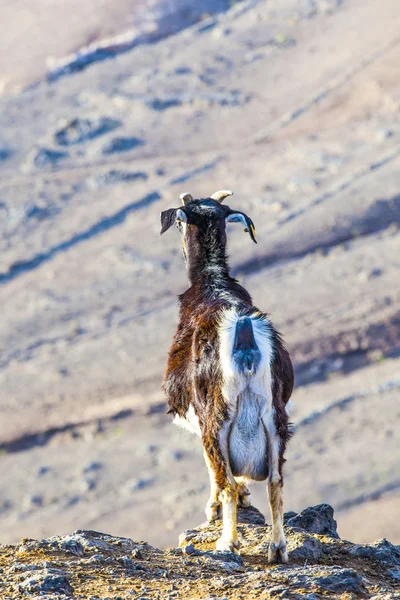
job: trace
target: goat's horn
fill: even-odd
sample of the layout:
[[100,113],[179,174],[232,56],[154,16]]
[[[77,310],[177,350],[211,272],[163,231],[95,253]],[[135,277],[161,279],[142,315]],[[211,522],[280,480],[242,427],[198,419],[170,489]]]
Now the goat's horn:
[[187,192],[183,192],[185,193],[180,194],[180,198],[184,206],[186,205],[193,200],[193,198],[191,194]]
[[233,195],[233,192],[230,190],[222,190],[215,192],[211,197],[211,199],[215,200],[221,203],[222,203],[225,197]]

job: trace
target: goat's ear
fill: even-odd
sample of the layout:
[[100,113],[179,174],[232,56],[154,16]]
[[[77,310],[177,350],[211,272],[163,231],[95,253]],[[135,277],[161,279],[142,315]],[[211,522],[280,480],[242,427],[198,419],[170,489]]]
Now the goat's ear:
[[161,228],[160,235],[161,235],[171,227],[175,222],[177,209],[173,208],[165,211],[161,212]]
[[160,234],[162,234],[170,228],[176,221],[180,221],[187,222],[187,216],[184,210],[180,208],[179,209],[173,208],[174,209],[169,209],[165,211],[161,212],[161,229]]
[[248,232],[253,242],[257,244],[255,229],[253,221],[249,217],[243,213],[239,211],[232,211],[225,219],[226,224],[230,222],[242,222],[245,227],[245,232]]

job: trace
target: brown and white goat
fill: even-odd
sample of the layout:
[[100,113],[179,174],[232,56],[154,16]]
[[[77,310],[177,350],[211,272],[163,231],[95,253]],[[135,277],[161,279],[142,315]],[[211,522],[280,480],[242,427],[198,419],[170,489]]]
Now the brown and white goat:
[[174,422],[201,436],[211,484],[211,494],[205,511],[209,521],[218,518],[222,504],[223,529],[216,546],[219,551],[239,551],[236,520],[237,505],[245,507],[250,505],[247,483],[253,480],[268,480],[268,494],[272,518],[272,534],[268,556],[269,562],[287,562],[286,542],[283,527],[283,488],[282,471],[285,449],[290,436],[287,406],[293,387],[293,371],[291,362],[280,336],[271,323],[269,316],[254,307],[249,293],[230,275],[226,252],[226,223],[242,222],[251,238],[256,243],[254,225],[248,216],[221,203],[231,191],[220,191],[205,199],[194,199],[187,193],[181,195],[183,207],[170,209],[161,213],[162,234],[175,223],[180,231],[190,286],[179,298],[180,306],[179,323],[169,353],[163,386],[168,398],[169,412],[175,416]]

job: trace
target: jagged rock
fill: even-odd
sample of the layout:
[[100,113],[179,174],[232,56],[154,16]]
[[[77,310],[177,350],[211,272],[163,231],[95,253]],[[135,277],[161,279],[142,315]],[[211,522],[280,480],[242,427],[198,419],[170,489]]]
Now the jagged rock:
[[[312,533],[297,526],[285,525],[289,555],[289,564],[270,566],[267,562],[268,547],[271,535],[271,528],[257,509],[252,507],[238,510],[238,527],[242,555],[215,551],[215,542],[221,532],[221,521],[206,523],[181,535],[180,542],[183,548],[161,551],[146,544],[93,531],[78,530],[68,536],[55,536],[46,540],[25,540],[16,546],[0,546],[0,596],[3,589],[7,590],[7,600],[19,600],[23,597],[57,600],[67,600],[71,595],[82,600],[112,600],[134,598],[170,598],[186,600],[190,598],[214,598],[231,600],[239,595],[248,600],[267,599],[307,600],[355,598],[386,600],[399,598],[399,548],[384,540],[368,545],[356,545],[325,533]],[[312,527],[323,522],[314,515],[328,515],[333,521],[333,510],[329,507],[316,506],[298,515],[290,513],[285,516],[286,523],[308,514],[305,524]]]
[[365,587],[360,576],[354,569],[337,569],[331,575],[316,577],[313,581],[313,585],[316,589],[316,591],[325,590],[331,593],[340,594],[347,592],[347,593],[362,594],[366,592]]
[[46,569],[39,572],[35,572],[33,575],[29,574],[24,581],[19,584],[19,587],[22,592],[33,592],[41,594],[43,592],[51,592],[59,594],[72,595],[73,593],[73,589],[68,580],[62,571],[51,569]]
[[303,529],[310,533],[312,533],[339,538],[337,531],[337,523],[333,516],[333,508],[327,504],[322,504],[308,508],[298,514],[294,513],[285,513],[285,524],[294,527]]
[[289,559],[298,562],[312,561],[320,559],[323,554],[323,546],[319,539],[310,535],[304,534],[293,534],[288,541],[288,549]]
[[392,544],[385,539],[381,539],[370,545],[354,545],[350,550],[350,555],[365,558],[370,558],[383,563],[389,566],[400,566],[400,547]]

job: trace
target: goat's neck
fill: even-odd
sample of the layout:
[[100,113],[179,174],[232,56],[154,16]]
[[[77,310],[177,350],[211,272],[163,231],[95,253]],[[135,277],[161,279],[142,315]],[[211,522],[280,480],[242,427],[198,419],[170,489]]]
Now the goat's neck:
[[226,254],[226,236],[225,231],[221,231],[215,227],[210,227],[205,230],[201,230],[197,228],[189,235],[186,241],[186,257],[189,280],[191,285],[199,283],[206,288],[210,286],[215,287],[216,284],[223,285],[223,282],[229,279],[229,267]]

